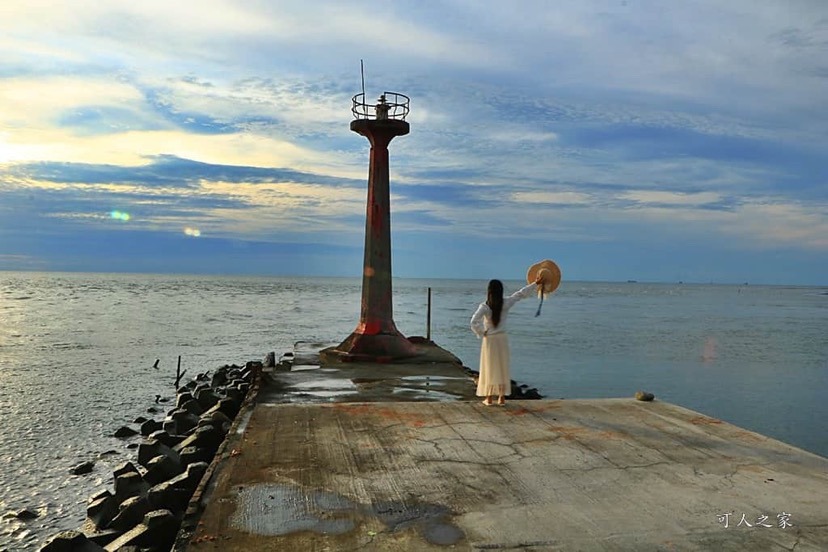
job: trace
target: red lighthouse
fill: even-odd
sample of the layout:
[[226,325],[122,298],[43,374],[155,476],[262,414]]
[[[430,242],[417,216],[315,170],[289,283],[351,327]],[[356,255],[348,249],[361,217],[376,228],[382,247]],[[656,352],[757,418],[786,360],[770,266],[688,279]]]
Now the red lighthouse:
[[400,93],[386,92],[381,95],[376,104],[366,104],[364,93],[354,96],[352,110],[355,118],[350,124],[351,130],[366,137],[371,144],[369,168],[365,237],[361,311],[359,323],[353,333],[333,350],[344,360],[383,362],[416,355],[417,351],[413,344],[399,332],[393,320],[390,221],[389,165],[388,145],[394,137],[409,134],[409,124],[404,120],[408,114],[410,98]]

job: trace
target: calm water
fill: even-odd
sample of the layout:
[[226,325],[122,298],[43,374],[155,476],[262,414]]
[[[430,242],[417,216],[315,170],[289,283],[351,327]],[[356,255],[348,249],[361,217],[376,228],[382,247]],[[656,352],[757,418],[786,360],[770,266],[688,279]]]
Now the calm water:
[[[0,517],[0,550],[33,550],[56,531],[78,528],[85,516],[86,498],[101,487],[111,487],[112,467],[135,456],[125,441],[111,437],[114,430],[146,412],[157,394],[172,398],[177,355],[190,376],[225,364],[262,358],[268,351],[287,352],[298,339],[332,344],[352,332],[359,314],[360,280],[253,278],[0,272],[0,514],[27,508],[41,515],[30,523]],[[677,403],[828,457],[828,438],[823,421],[828,418],[828,288],[564,282],[536,319],[534,298],[518,305],[509,317],[514,379],[536,386],[548,398],[587,398],[630,396],[638,389],[653,391],[659,399]],[[433,280],[396,280],[395,284],[395,321],[406,335],[425,335],[426,287],[433,288],[432,337],[473,367],[477,365],[479,343],[468,328],[468,320],[485,293],[485,281]],[[98,461],[92,475],[72,477],[67,469],[89,458]],[[520,282],[506,282],[507,290],[517,290]],[[151,368],[156,358],[161,359],[159,371]],[[114,450],[118,453],[98,458],[101,453]]]

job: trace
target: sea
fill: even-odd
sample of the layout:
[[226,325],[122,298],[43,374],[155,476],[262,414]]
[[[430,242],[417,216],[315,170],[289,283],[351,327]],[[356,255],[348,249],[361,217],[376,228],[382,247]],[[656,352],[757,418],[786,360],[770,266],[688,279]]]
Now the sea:
[[[79,528],[84,521],[87,498],[101,488],[112,488],[112,468],[125,461],[135,461],[138,438],[118,439],[112,433],[140,416],[161,418],[175,396],[174,384],[179,356],[185,380],[223,365],[262,359],[271,350],[278,357],[293,350],[296,343],[326,345],[339,342],[353,332],[360,313],[361,279],[64,273],[0,272],[0,551],[35,550],[59,531]],[[564,281],[535,317],[538,301],[533,297],[515,305],[508,318],[513,378],[552,399],[632,397],[637,390],[780,440],[828,458],[828,287],[691,284],[686,283],[588,282]],[[480,344],[469,328],[470,316],[485,297],[485,280],[394,279],[394,320],[405,336],[427,335],[476,370]],[[71,475],[70,468],[87,460],[96,462],[92,474]],[[506,293],[520,289],[522,282],[505,280]],[[25,509],[38,516],[26,521],[15,515]],[[427,327],[429,288],[431,292],[431,328]]]

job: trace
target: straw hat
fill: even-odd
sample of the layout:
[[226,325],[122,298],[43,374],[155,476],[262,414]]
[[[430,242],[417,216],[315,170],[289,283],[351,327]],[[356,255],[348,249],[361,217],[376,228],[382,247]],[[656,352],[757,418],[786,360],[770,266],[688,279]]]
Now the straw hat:
[[528,269],[527,276],[527,283],[534,283],[540,274],[542,281],[542,286],[539,291],[545,295],[554,292],[560,284],[561,278],[561,272],[557,264],[551,260],[547,259],[534,264]]

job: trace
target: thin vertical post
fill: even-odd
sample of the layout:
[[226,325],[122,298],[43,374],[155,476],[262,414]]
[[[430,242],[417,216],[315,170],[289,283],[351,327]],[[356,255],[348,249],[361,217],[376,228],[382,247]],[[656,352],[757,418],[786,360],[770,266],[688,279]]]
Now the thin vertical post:
[[432,298],[432,288],[428,286],[427,303],[427,340],[431,341],[431,320]]

